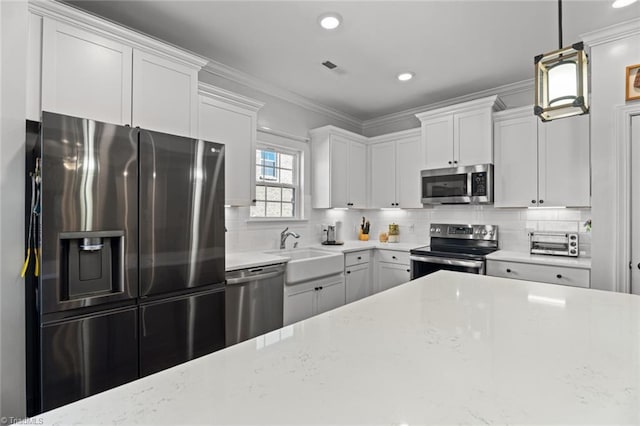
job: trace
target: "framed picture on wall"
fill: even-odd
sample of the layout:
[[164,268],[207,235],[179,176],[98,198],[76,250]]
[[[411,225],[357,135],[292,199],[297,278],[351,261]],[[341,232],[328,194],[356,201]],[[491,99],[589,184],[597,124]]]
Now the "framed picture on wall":
[[635,65],[631,65],[626,67],[626,96],[625,98],[627,101],[632,100],[640,100],[640,63]]

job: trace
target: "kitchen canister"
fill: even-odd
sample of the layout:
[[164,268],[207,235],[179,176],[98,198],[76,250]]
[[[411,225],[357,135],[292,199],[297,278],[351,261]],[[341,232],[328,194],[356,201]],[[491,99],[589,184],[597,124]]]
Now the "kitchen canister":
[[391,243],[398,243],[399,241],[399,225],[397,224],[391,224],[389,225],[388,238],[388,242]]

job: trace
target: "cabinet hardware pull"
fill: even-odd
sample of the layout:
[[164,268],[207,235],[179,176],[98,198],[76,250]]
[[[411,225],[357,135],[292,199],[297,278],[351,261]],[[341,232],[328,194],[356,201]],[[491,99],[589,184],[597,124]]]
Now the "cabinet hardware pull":
[[352,271],[347,271],[347,274],[350,274],[351,272]]
[[396,256],[392,256],[392,259],[397,259],[397,257]]
[[560,278],[561,280],[562,276],[561,274],[557,274],[556,276],[559,280]]
[[536,203],[536,200],[531,200],[531,203],[534,204]]
[[507,273],[511,273],[511,269],[507,268],[506,271]]
[[452,162],[453,161],[448,161],[448,165],[449,163],[451,166]]
[[406,272],[410,272],[410,269],[407,269]]
[[458,162],[459,161],[454,161],[454,164],[457,164]]
[[317,291],[319,290],[319,287],[315,287],[314,290]]
[[321,286],[320,285],[319,290],[323,290],[323,286]]
[[357,260],[361,260],[362,258],[363,257],[359,256],[358,255]]
[[638,268],[639,270],[640,268],[640,264],[639,262],[637,266]]
[[544,200],[539,200],[539,203],[542,204],[544,203]]

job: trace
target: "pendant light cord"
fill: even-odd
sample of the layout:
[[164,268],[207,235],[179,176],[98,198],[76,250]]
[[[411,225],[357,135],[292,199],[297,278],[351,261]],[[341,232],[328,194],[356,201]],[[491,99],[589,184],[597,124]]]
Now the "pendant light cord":
[[562,21],[562,0],[558,0],[558,17],[559,37],[559,49],[563,49],[563,39],[562,32],[563,34]]

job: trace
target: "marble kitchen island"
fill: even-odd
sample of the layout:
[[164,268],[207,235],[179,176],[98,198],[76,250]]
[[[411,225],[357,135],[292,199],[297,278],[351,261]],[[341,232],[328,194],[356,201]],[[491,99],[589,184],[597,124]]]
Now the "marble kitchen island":
[[132,424],[408,424],[640,424],[640,297],[615,293],[442,271],[187,363],[38,416],[46,424],[84,424],[107,423]]

